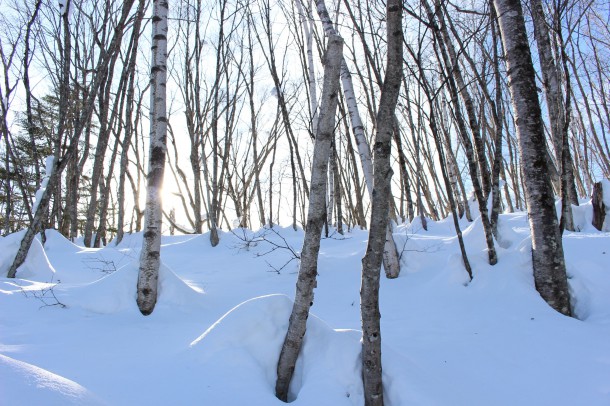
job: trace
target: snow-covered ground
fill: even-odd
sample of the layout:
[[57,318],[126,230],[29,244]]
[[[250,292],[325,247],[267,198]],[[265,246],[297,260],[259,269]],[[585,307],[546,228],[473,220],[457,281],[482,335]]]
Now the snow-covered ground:
[[[281,405],[274,395],[275,367],[288,322],[298,267],[290,249],[299,252],[304,232],[277,227],[273,230],[223,232],[219,247],[211,248],[207,235],[163,237],[159,303],[151,316],[143,317],[134,303],[140,235],[127,236],[120,245],[93,250],[75,245],[49,230],[45,247],[36,241],[16,279],[0,278],[0,405]],[[430,223],[428,232],[417,223],[395,227],[395,237],[402,254],[403,271],[397,280],[381,279],[381,300],[384,382],[386,405],[511,405],[610,405],[610,233],[601,233],[590,227],[590,204],[584,204],[574,213],[582,231],[563,235],[573,305],[577,318],[566,318],[549,308],[534,289],[531,265],[529,231],[525,213],[502,215],[498,265],[489,267],[480,221],[461,222],[475,279],[468,284],[451,219]],[[344,236],[336,234],[322,241],[318,282],[304,346],[291,387],[294,406],[363,405],[360,364],[359,301],[360,265],[367,239],[366,231],[354,230]],[[4,275],[20,241],[20,233],[0,239],[0,272]]]

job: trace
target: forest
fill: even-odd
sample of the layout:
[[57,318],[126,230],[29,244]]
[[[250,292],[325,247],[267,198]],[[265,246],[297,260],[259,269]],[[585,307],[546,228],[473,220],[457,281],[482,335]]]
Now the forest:
[[[319,404],[322,395],[303,401],[303,366],[310,330],[326,331],[311,313],[315,288],[333,254],[357,273],[355,325],[351,318],[347,327],[358,331],[358,388],[352,404],[501,404],[494,396],[456,400],[400,397],[401,385],[388,383],[403,378],[395,361],[382,370],[382,324],[380,304],[400,301],[400,294],[383,299],[384,288],[395,282],[409,291],[409,280],[430,267],[451,269],[462,276],[437,275],[463,288],[480,289],[488,273],[523,269],[531,279],[526,285],[547,308],[549,320],[610,320],[597,301],[610,278],[596,271],[595,278],[580,268],[609,270],[606,253],[610,247],[610,50],[610,7],[600,0],[383,1],[365,0],[239,0],[181,1],[1,0],[0,167],[0,276],[8,307],[15,291],[62,310],[84,293],[69,295],[64,289],[103,285],[115,297],[126,283],[139,315],[154,317],[158,300],[164,311],[168,294],[188,297],[204,292],[203,281],[225,283],[217,274],[194,273],[197,264],[232,268],[228,246],[239,251],[241,266],[264,269],[284,280],[270,288],[221,300],[207,331],[190,345],[214,339],[214,326],[243,304],[226,331],[239,336],[238,325],[253,312],[281,308],[282,320],[270,351],[271,401]],[[96,276],[76,276],[74,262],[59,270],[57,248],[73,259],[94,254]],[[574,247],[588,240],[591,265],[581,264]],[[594,362],[586,367],[594,381],[610,372]],[[131,276],[120,279],[119,252],[133,261],[125,267]],[[131,403],[101,388],[109,404]],[[183,246],[188,268],[179,263],[174,245]],[[98,397],[85,395],[74,404],[98,404]],[[16,360],[0,361],[7,367],[28,370]],[[582,404],[602,404],[602,394]],[[447,263],[440,262],[444,248],[451,252]],[[251,250],[258,252],[250,262],[243,255]],[[266,296],[284,292],[290,299]],[[358,260],[346,252],[351,243]],[[25,360],[35,369],[35,355]],[[525,404],[548,404],[529,398]],[[29,401],[46,401],[44,394]],[[15,326],[9,317],[2,325]]]

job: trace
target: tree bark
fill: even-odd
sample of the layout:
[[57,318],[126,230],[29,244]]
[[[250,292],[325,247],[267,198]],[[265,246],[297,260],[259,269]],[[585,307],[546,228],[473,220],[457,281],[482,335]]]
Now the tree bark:
[[527,209],[532,237],[532,251],[533,269],[536,288],[547,303],[562,314],[570,316],[571,311],[563,249],[554,205],[553,192],[548,175],[548,164],[545,151],[545,144],[540,107],[537,94],[534,69],[529,46],[521,4],[519,0],[493,0],[498,15],[502,40],[504,45],[509,85],[515,117],[523,175],[525,179],[524,185]]
[[[492,174],[492,207],[490,215],[490,221],[493,234],[498,240],[498,234],[499,216],[501,208],[501,203],[500,184],[499,180],[502,167],[502,144],[503,122],[501,118],[503,114],[503,107],[502,88],[500,72],[497,31],[497,17],[495,14],[495,9],[491,6],[491,28],[493,55],[492,65],[495,84],[495,100],[491,106],[494,125],[495,140],[494,145],[495,147]],[[509,202],[510,196],[507,192],[506,197]]]
[[[343,58],[341,69],[341,80],[344,94],[361,162],[366,185],[372,202],[374,196],[372,193],[374,188],[373,171],[371,160],[369,145],[364,134],[364,127],[357,106],[351,74],[344,59]],[[400,270],[400,262],[398,253],[392,232],[391,224],[388,221],[388,230],[386,230],[386,241],[383,252],[383,261],[385,273],[388,278],[395,278],[399,276]],[[316,0],[317,12],[321,20],[327,35],[336,33],[325,5],[324,0]]]
[[374,149],[374,184],[372,204],[371,225],[366,253],[362,261],[361,314],[363,335],[362,344],[362,362],[365,406],[383,405],[383,395],[381,355],[381,341],[379,299],[379,290],[380,270],[388,226],[388,212],[391,193],[391,145],[394,128],[395,111],[402,79],[403,48],[402,13],[402,2],[398,0],[387,0],[387,59],[386,74],[382,89],[376,121],[377,127]]
[[167,119],[166,114],[167,37],[168,25],[167,21],[168,11],[168,1],[160,0],[153,0],[151,61],[150,130],[149,167],[147,177],[147,191],[144,238],[141,252],[137,288],[137,303],[142,315],[150,315],[154,309],[157,299],[158,277],[160,262],[160,252],[162,217],[161,189],[163,180],[166,153]]
[[321,234],[325,216],[327,179],[327,170],[335,124],[335,115],[337,104],[339,88],[339,78],[342,56],[343,41],[339,35],[330,35],[325,60],[323,90],[321,100],[321,105],[312,161],[312,171],[310,187],[310,194],[307,224],[301,256],[301,261],[294,303],[287,332],[280,355],[277,368],[276,395],[282,401],[288,401],[289,387],[305,333],[309,309],[313,303],[313,290],[316,286],[317,264]]
[[566,113],[561,84],[561,73],[558,61],[553,57],[549,31],[541,0],[530,0],[530,5],[542,76],[542,82],[547,102],[551,132],[551,136],[554,148],[557,165],[560,169],[561,193],[563,200],[567,200],[562,207],[562,224],[570,231],[574,231],[573,217],[571,208],[571,204],[578,205],[578,201],[572,167],[572,160],[569,153],[569,145],[565,146],[568,150],[564,153],[564,138],[567,138],[567,131],[568,117]]
[[597,230],[603,231],[606,215],[610,211],[610,207],[606,207],[603,200],[603,182],[598,182],[593,185],[592,199],[593,213],[592,224]]

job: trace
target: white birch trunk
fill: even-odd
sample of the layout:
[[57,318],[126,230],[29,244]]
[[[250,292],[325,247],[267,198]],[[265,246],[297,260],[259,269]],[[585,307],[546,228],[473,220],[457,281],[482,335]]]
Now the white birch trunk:
[[[351,74],[343,57],[341,65],[341,81],[351,123],[353,129],[360,158],[369,196],[372,202],[374,197],[373,194],[374,183],[373,176],[373,168],[369,145],[364,132],[364,127],[358,109]],[[385,235],[386,237],[383,254],[383,262],[385,273],[388,278],[397,278],[400,272],[400,261],[395,242],[393,237],[391,223],[388,222],[388,228]],[[326,36],[336,33],[329,16],[324,0],[316,0],[317,11],[323,25]]]
[[147,177],[147,197],[146,202],[144,236],[140,259],[140,264],[137,287],[137,304],[143,315],[150,315],[154,309],[157,300],[158,278],[160,263],[160,252],[162,217],[162,208],[161,193],[166,153],[167,119],[166,115],[167,37],[168,25],[167,21],[168,13],[168,0],[154,0],[152,22],[151,75],[150,118],[150,142],[149,165]]
[[527,209],[532,237],[532,250],[533,270],[536,288],[547,303],[555,309],[565,315],[571,315],[571,311],[562,241],[559,229],[555,210],[552,186],[548,174],[548,164],[545,152],[545,144],[540,105],[538,100],[534,69],[520,0],[494,0],[504,46],[509,84],[515,118],[522,168]]
[[312,170],[307,223],[301,257],[294,304],[290,318],[288,329],[280,355],[277,368],[276,395],[280,400],[288,401],[289,387],[305,333],[309,310],[313,302],[313,290],[316,285],[317,265],[321,234],[325,216],[327,180],[327,165],[329,160],[335,124],[335,115],[338,99],[340,66],[342,58],[343,39],[336,35],[330,35],[328,43],[328,49],[325,57],[324,80],[318,131],[316,135],[312,163]]

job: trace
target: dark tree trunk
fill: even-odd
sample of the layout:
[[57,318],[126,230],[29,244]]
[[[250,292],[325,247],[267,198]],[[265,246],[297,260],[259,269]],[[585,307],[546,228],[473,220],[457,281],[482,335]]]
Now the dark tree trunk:
[[567,138],[567,126],[569,117],[566,113],[566,105],[563,99],[563,92],[561,84],[561,74],[558,56],[557,60],[553,57],[548,25],[543,8],[542,2],[538,0],[530,0],[530,5],[542,76],[542,82],[544,89],[548,108],[552,142],[554,146],[557,165],[560,169],[561,194],[564,201],[562,209],[562,231],[564,227],[570,231],[574,231],[573,217],[570,203],[578,206],[578,202],[572,167],[572,161],[569,149],[569,145],[565,145],[564,138]]
[[603,200],[603,182],[598,182],[593,185],[592,199],[593,213],[592,225],[598,230],[603,231],[604,224],[607,212],[610,211],[610,207],[606,207]]
[[134,131],[132,117],[134,104],[135,86],[135,66],[140,34],[141,25],[146,7],[146,0],[139,0],[131,41],[132,45],[129,62],[130,66],[129,70],[130,74],[127,92],[125,126],[125,134],[122,141],[119,168],[119,176],[117,197],[118,205],[117,235],[116,240],[117,245],[121,242],[124,234],[125,218],[124,208],[125,204],[125,184],[128,161],[128,154],[131,144],[132,135]]
[[504,46],[509,84],[516,124],[523,175],[525,179],[524,185],[527,209],[532,237],[532,249],[533,269],[536,288],[547,303],[562,314],[570,316],[571,311],[563,249],[554,204],[553,192],[548,173],[548,166],[540,105],[538,100],[534,69],[529,46],[521,4],[519,0],[494,0]]
[[362,261],[361,314],[363,335],[362,342],[362,362],[365,406],[379,406],[384,404],[382,378],[380,317],[379,304],[379,292],[380,272],[387,232],[389,203],[391,194],[391,145],[394,128],[395,111],[402,79],[403,51],[402,2],[398,0],[388,0],[386,8],[387,22],[387,59],[386,74],[382,89],[376,121],[377,127],[374,148],[374,174],[372,200],[371,225],[366,253]]

